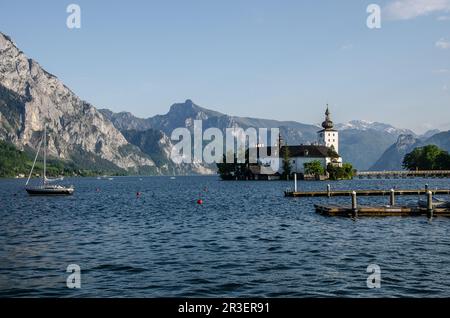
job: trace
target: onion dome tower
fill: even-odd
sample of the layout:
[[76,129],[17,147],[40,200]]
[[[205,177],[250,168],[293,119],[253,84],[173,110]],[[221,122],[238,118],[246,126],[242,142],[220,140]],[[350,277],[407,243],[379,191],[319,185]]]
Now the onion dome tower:
[[329,107],[327,103],[327,106],[325,114],[325,120],[322,124],[323,130],[318,131],[318,140],[320,145],[323,145],[334,149],[338,154],[339,148],[339,135],[338,131],[334,129],[334,124],[332,120],[331,119],[331,112],[329,111]]

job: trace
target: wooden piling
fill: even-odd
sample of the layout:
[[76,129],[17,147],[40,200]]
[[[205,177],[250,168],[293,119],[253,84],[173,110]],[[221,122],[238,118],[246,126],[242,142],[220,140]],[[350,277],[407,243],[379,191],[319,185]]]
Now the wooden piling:
[[395,190],[393,189],[391,189],[390,196],[390,206],[395,206]]
[[427,194],[427,213],[429,218],[433,217],[434,208],[433,207],[433,193],[430,191],[428,191]]
[[294,188],[295,190],[293,191],[297,192],[297,173],[294,173]]
[[327,186],[327,196],[330,197],[331,197],[331,186],[329,183]]
[[358,212],[357,207],[357,195],[355,191],[353,191],[352,194],[352,215],[353,217],[357,217]]

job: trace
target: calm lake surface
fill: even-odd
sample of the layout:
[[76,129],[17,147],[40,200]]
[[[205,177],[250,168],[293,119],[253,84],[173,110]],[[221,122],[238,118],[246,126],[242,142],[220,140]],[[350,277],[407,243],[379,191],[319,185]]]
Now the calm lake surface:
[[[24,180],[0,180],[0,297],[213,297],[217,296],[234,297],[254,296],[273,297],[450,297],[450,218],[403,217],[361,218],[355,221],[347,218],[321,216],[314,212],[313,203],[348,203],[349,198],[284,198],[283,192],[292,182],[224,182],[215,177],[116,177],[112,180],[91,178],[68,179],[67,183],[77,187],[74,197],[29,197],[24,190]],[[449,188],[449,181],[444,179],[410,179],[406,180],[357,180],[330,183],[334,189],[363,189],[418,188],[427,183],[433,188]],[[66,288],[68,264],[78,264],[81,268],[81,289]],[[369,289],[365,283],[369,275],[366,271],[369,264],[378,264],[381,269],[381,289]],[[302,190],[325,189],[326,182],[303,182],[298,184]],[[360,203],[384,204],[388,202],[386,198],[361,198]],[[398,198],[398,203],[417,202],[416,196]],[[196,204],[199,198],[203,198],[203,205]]]

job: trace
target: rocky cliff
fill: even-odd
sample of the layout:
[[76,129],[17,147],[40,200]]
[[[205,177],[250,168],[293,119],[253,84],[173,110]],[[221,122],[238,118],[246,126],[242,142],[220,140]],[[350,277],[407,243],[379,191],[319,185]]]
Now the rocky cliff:
[[95,161],[105,160],[123,169],[132,169],[136,170],[144,166],[154,166],[154,162],[136,147],[128,143],[120,131],[93,106],[79,98],[55,76],[47,72],[35,61],[27,57],[13,42],[8,36],[0,33],[0,138],[11,142],[21,149],[28,147],[34,149],[38,144],[45,124],[48,128],[48,148],[49,154],[60,159],[69,160],[81,156],[88,157]]

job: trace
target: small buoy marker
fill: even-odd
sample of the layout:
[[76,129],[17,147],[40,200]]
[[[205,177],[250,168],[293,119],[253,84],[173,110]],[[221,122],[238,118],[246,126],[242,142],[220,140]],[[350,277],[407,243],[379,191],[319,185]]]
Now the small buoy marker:
[[202,199],[198,199],[197,202],[197,204],[202,205],[203,204],[203,200]]
[[141,193],[142,192],[137,191],[139,192],[136,192],[136,196],[139,197],[140,197]]

